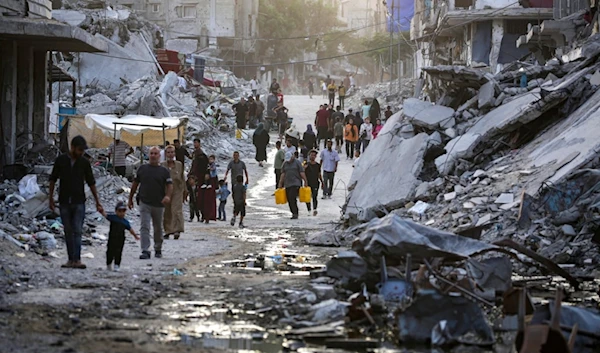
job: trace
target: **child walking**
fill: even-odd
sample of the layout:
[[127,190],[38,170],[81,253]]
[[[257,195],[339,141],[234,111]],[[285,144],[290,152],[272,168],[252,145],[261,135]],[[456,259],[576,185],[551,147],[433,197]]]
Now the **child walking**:
[[200,221],[200,214],[199,209],[197,203],[197,192],[198,192],[196,184],[196,179],[194,175],[189,175],[187,181],[187,195],[189,199],[190,218],[190,222],[193,222],[195,216],[197,219],[197,221]]
[[240,216],[239,228],[245,228],[243,220],[246,214],[246,188],[243,183],[243,176],[239,174],[236,178],[236,184],[232,188],[234,204],[234,215],[230,223],[233,227],[235,224],[236,218],[239,214]]
[[221,221],[226,221],[226,213],[225,208],[228,196],[230,195],[230,191],[228,189],[226,181],[222,179],[220,180],[219,181],[219,189],[217,192],[217,197],[220,201],[218,211],[218,217],[217,219]]
[[208,172],[209,170],[210,179],[211,183],[216,190],[218,183],[217,171],[217,167],[216,162],[215,163],[216,158],[214,155],[210,155],[209,157]]
[[127,230],[133,235],[136,240],[140,239],[131,226],[129,222],[125,217],[127,208],[124,202],[118,202],[115,208],[115,213],[106,214],[106,212],[103,212],[103,216],[110,222],[110,228],[107,247],[106,260],[107,270],[113,270],[112,264],[114,260],[114,271],[119,271],[120,267],[125,240],[125,230]]

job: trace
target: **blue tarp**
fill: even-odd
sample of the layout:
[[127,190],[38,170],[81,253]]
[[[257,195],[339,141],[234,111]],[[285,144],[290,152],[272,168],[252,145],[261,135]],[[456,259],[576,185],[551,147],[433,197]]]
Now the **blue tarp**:
[[414,0],[387,0],[387,5],[388,11],[392,14],[392,18],[388,17],[388,21],[387,25],[388,31],[397,32],[402,31],[402,32],[410,30],[410,22],[414,15]]

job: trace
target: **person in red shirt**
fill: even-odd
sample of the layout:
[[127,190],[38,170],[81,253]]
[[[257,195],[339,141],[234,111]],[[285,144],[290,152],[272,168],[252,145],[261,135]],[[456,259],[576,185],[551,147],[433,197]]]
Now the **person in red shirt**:
[[315,125],[317,128],[317,148],[320,144],[320,140],[326,140],[328,135],[329,127],[329,120],[330,114],[322,104],[316,114]]

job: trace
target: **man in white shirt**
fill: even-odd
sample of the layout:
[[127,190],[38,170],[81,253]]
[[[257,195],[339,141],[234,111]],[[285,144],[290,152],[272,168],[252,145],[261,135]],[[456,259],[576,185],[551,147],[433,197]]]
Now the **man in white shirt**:
[[331,198],[332,193],[334,185],[334,178],[337,171],[338,164],[340,160],[338,153],[332,149],[333,144],[331,140],[327,140],[326,145],[326,149],[323,150],[320,155],[322,168],[324,172],[323,179],[324,177],[323,194],[322,200],[323,199]]
[[292,154],[295,154],[297,150],[296,148],[292,143],[291,139],[287,139],[286,142],[286,146],[284,149],[284,150],[286,153],[288,152]]
[[363,153],[368,146],[373,137],[373,126],[370,121],[370,119],[368,116],[364,119],[364,123],[361,126],[359,136],[362,142],[362,151]]
[[162,163],[166,161],[165,152],[165,148],[170,145],[170,142],[168,141],[166,141],[164,146],[163,147],[160,151],[160,158],[159,163]]
[[259,86],[259,85],[258,81],[255,75],[252,80],[250,82],[250,86],[253,93],[253,96],[256,96]]
[[120,134],[117,134],[115,141],[111,143],[108,149],[109,151],[109,159],[111,159],[113,163],[114,169],[117,175],[124,177],[126,173],[126,157],[133,152],[132,147],[126,142],[120,140]]

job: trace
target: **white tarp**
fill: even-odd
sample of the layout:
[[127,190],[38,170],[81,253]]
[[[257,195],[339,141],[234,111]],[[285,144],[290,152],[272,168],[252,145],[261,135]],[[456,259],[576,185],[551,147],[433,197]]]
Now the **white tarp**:
[[144,125],[153,125],[157,127],[147,127],[128,125],[117,125],[117,131],[125,131],[133,135],[137,135],[141,133],[145,133],[151,130],[161,131],[163,130],[162,126],[164,125],[165,130],[175,129],[180,125],[181,119],[180,117],[174,118],[171,117],[159,118],[142,115],[129,115],[119,118],[114,115],[109,115],[87,114],[85,117],[85,124],[89,129],[100,128],[107,136],[112,137],[114,133],[115,123],[122,123]]
[[130,115],[119,118],[114,115],[108,115],[88,114],[83,118],[73,117],[69,119],[68,137],[70,141],[74,136],[81,135],[86,139],[89,147],[94,148],[107,148],[113,141],[115,124],[114,126],[113,122],[154,126],[155,127],[147,126],[117,125],[117,135],[121,140],[126,142],[132,146],[139,146],[143,143],[144,146],[163,145],[163,130],[162,125],[165,125],[164,139],[171,142],[175,139],[182,138],[185,132],[185,126],[187,122],[187,117],[166,118],[162,118],[139,115]]

